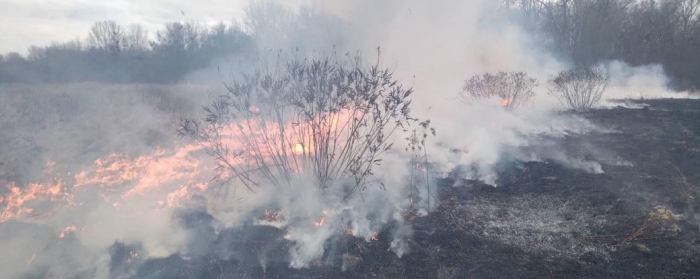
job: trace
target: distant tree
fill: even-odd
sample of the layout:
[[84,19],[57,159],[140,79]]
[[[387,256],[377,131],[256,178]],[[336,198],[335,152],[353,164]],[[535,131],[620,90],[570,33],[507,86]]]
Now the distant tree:
[[10,63],[20,63],[25,61],[25,60],[22,56],[22,55],[16,52],[9,52],[5,57],[5,62]]
[[4,57],[4,62],[0,64],[0,82],[21,82],[26,81],[32,76],[33,72],[27,60],[20,54],[16,52],[9,52]]
[[293,27],[294,14],[282,6],[269,2],[257,2],[248,6],[246,10],[246,17],[244,23],[244,25],[249,33],[255,34],[264,42],[270,42],[283,40],[282,34],[289,34],[292,32],[289,32]]
[[128,26],[124,36],[124,44],[127,49],[134,51],[142,51],[146,50],[149,46],[148,32],[139,24],[133,24]]
[[679,14],[681,28],[679,30],[681,37],[686,38],[692,37],[698,33],[698,28],[700,28],[700,0],[681,0],[679,4],[678,14]]
[[291,49],[308,54],[315,52],[322,52],[331,53],[343,47],[349,39],[348,34],[352,34],[347,23],[314,8],[302,7],[296,12],[278,4],[263,1],[251,4],[247,10],[247,16],[244,22],[244,27],[262,50],[287,50]]
[[209,55],[215,57],[220,57],[232,53],[237,53],[254,54],[254,50],[253,43],[249,36],[243,32],[240,28],[226,25],[225,23],[219,23],[219,24],[212,26],[207,34],[204,38],[202,44],[203,51]]
[[661,64],[671,79],[671,85],[678,89],[700,89],[700,53],[696,50],[700,42],[700,0],[502,0],[502,5],[519,18],[525,27],[539,41],[548,42],[544,47],[554,50],[578,67],[589,67],[605,60],[621,60],[633,66],[653,64]]
[[88,39],[88,45],[92,48],[114,55],[116,55],[120,53],[123,47],[125,33],[122,27],[114,21],[102,21],[94,24],[89,31]]
[[195,52],[201,48],[203,42],[207,32],[206,28],[199,23],[190,21],[185,23],[177,22],[171,22],[167,23],[164,30],[157,32],[156,37],[157,41],[153,43],[153,46],[161,50],[173,53],[191,52]]
[[600,68],[575,68],[561,72],[551,80],[551,85],[549,89],[549,94],[557,98],[566,108],[578,110],[584,110],[592,108],[598,105],[609,82],[609,75]]
[[535,95],[533,89],[539,84],[537,80],[530,77],[524,72],[500,72],[495,74],[488,73],[473,76],[465,82],[461,96],[464,101],[469,102],[483,100],[487,100],[495,97],[499,99],[501,105],[508,110],[524,105],[529,99]]

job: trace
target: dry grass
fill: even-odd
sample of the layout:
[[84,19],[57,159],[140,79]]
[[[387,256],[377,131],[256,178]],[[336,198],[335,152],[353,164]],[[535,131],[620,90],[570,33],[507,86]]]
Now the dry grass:
[[55,161],[61,167],[92,163],[97,157],[114,152],[136,153],[159,146],[165,147],[176,141],[175,132],[180,118],[196,115],[198,104],[205,100],[208,87],[180,85],[165,86],[140,84],[121,85],[92,83],[41,85],[11,84],[0,85],[0,143],[0,183],[14,181],[21,184],[39,176],[48,159]]

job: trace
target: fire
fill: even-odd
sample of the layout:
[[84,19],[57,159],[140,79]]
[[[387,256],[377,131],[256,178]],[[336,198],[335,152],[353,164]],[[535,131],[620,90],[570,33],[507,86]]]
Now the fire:
[[300,143],[297,143],[294,147],[294,148],[293,152],[298,155],[300,155],[304,154],[305,150],[304,145]]
[[281,211],[270,211],[266,210],[264,216],[265,220],[266,220],[271,222],[280,220],[282,216],[281,213]]
[[187,201],[197,195],[203,195],[203,194],[207,187],[205,183],[200,183],[192,186],[193,187],[183,186],[174,192],[167,195],[166,200],[162,205],[169,207],[180,207],[184,206],[184,201]]
[[505,108],[511,106],[512,102],[513,104],[513,99],[512,97],[508,97],[510,98],[503,99],[500,104],[501,106]]
[[326,223],[326,219],[325,216],[327,215],[327,211],[323,210],[325,211],[322,211],[322,217],[317,221],[312,223],[314,224],[314,225],[319,227],[324,225]]
[[138,259],[139,256],[138,253],[131,251],[129,251],[129,256],[125,259],[126,263],[131,263],[132,261],[132,259]]
[[[209,163],[202,163],[194,154],[201,152],[204,147],[196,144],[177,146],[174,150],[156,149],[153,153],[136,156],[118,153],[112,153],[95,160],[93,164],[69,176],[74,183],[66,186],[60,176],[52,173],[58,163],[47,158],[43,175],[56,177],[48,179],[49,183],[34,183],[22,185],[11,182],[7,187],[8,191],[0,196],[0,223],[13,219],[20,219],[35,215],[51,213],[67,205],[81,205],[73,202],[75,197],[85,197],[84,193],[94,193],[100,200],[117,208],[124,204],[132,197],[148,195],[153,198],[153,207],[181,207],[194,197],[206,193],[209,185],[201,181],[210,181],[213,174]],[[286,137],[291,141],[298,140],[296,144],[287,143],[291,155],[299,156],[313,154],[311,135],[292,135],[294,129],[287,127],[284,131],[291,134]],[[259,141],[251,144],[261,144],[265,136],[275,138],[275,134],[280,132],[279,126],[271,124],[262,125],[254,121],[246,126],[251,139]],[[246,154],[254,151],[269,154],[260,154],[269,159],[273,152],[279,152],[276,145],[282,146],[282,142],[273,142],[270,150],[252,148],[232,140],[238,135],[230,134],[231,140],[227,141],[228,146],[238,154]],[[231,161],[238,166],[250,162],[243,156]],[[339,120],[340,114],[328,116]],[[250,107],[251,111],[259,111],[258,107]],[[87,199],[86,202],[93,202],[95,199]],[[221,178],[227,179],[225,172]]]
[[5,197],[0,198],[0,202],[5,203],[5,207],[0,214],[0,223],[4,222],[10,219],[28,217],[28,215],[36,213],[36,209],[47,203],[52,203],[71,204],[71,197],[64,192],[63,180],[59,179],[55,179],[49,184],[32,183],[22,188],[18,187],[13,181],[8,186],[8,192]]
[[378,232],[373,232],[373,233],[370,240],[374,242],[374,241],[378,241]]
[[189,181],[194,184],[194,175],[200,167],[200,163],[190,155],[193,151],[198,151],[199,147],[192,145],[187,145],[178,149],[173,153],[158,148],[154,154],[141,156],[132,159],[123,154],[111,154],[105,158],[97,159],[92,170],[83,171],[75,176],[76,188],[84,187],[88,185],[97,185],[108,188],[116,187],[135,182],[136,186],[121,194],[126,197],[139,193],[141,194],[146,191],[174,181]]
[[31,265],[35,258],[36,257],[36,253],[34,253],[28,261],[26,265],[27,267]]
[[[201,147],[216,150],[216,144],[221,144],[229,151],[225,158],[227,162],[227,169],[238,168],[235,172],[244,173],[249,173],[250,162],[257,162],[257,164],[278,165],[280,161],[287,163],[289,168],[284,170],[294,173],[300,173],[305,165],[303,159],[297,158],[303,156],[313,157],[316,151],[315,140],[343,139],[345,134],[350,133],[350,129],[345,123],[353,118],[352,112],[345,110],[324,115],[311,120],[301,121],[297,119],[290,119],[285,123],[280,123],[267,119],[259,108],[252,106],[248,109],[255,113],[260,112],[260,116],[243,119],[237,122],[222,126],[215,142],[203,142]],[[356,117],[362,112],[354,112]],[[287,157],[296,157],[288,161]]]
[[53,170],[55,166],[56,162],[50,159],[47,159],[47,164],[46,162],[44,173],[47,174],[51,173]]
[[314,222],[313,223],[314,225],[319,227],[324,225],[325,223],[325,217],[322,217],[318,220],[320,221]]
[[252,113],[259,113],[260,111],[259,107],[255,106],[256,105],[252,105],[247,109]]
[[[74,185],[65,185],[61,176],[51,173],[56,163],[49,159],[43,175],[55,177],[45,180],[49,183],[31,183],[24,185],[18,185],[14,182],[8,183],[6,193],[0,196],[0,223],[13,219],[23,219],[28,217],[51,214],[67,206],[78,206],[85,203],[75,202],[77,196],[80,201],[94,202],[94,198],[85,199],[85,192],[97,195],[98,199],[117,208],[132,196],[146,194],[154,197],[154,207],[158,206],[158,199],[162,206],[174,207],[183,206],[186,200],[204,194],[209,184],[199,181],[208,181],[212,176],[192,154],[202,148],[192,145],[185,145],[170,151],[156,149],[152,154],[133,157],[123,154],[113,153],[95,160],[94,164],[73,175]],[[64,231],[63,236],[73,231]]]
[[94,164],[94,170],[90,172],[86,170],[79,173],[74,176],[76,181],[75,188],[84,187],[85,185],[96,184],[101,185],[101,187],[111,187],[120,185],[126,181],[130,181],[136,179],[138,176],[137,168],[144,163],[138,159],[134,162],[130,161],[126,155],[114,153],[102,158],[97,159]]
[[67,227],[61,231],[58,238],[61,239],[65,238],[68,235],[72,233],[77,230],[76,226],[75,226],[72,225]]
[[[201,160],[194,155],[202,152],[205,147],[198,144],[177,145],[174,149],[157,148],[152,153],[136,155],[117,153],[112,153],[97,159],[91,164],[73,173],[55,174],[58,163],[48,159],[43,172],[44,177],[34,183],[22,185],[15,182],[9,182],[6,192],[0,194],[0,223],[13,219],[24,219],[35,216],[52,214],[68,206],[80,206],[101,201],[117,210],[128,207],[130,199],[141,198],[150,199],[154,211],[166,208],[187,206],[195,197],[206,195],[214,169],[209,162]],[[242,130],[237,130],[239,123],[232,124],[225,143],[239,156],[231,162],[240,166],[249,163],[247,155],[258,151],[263,158],[270,158],[271,154],[282,152],[298,160],[300,156],[311,156],[315,153],[311,124],[307,123],[289,123],[282,125],[252,121],[244,124]],[[341,131],[336,130],[352,115],[343,111],[324,116],[324,124],[319,124],[315,131],[319,133],[325,133],[332,137],[342,138]],[[280,211],[266,211],[265,220],[278,221],[285,217]],[[77,230],[76,226],[69,226],[60,231],[58,238],[63,239]],[[325,210],[317,221],[310,220],[316,226],[323,226],[327,223]],[[238,142],[233,139],[245,132],[252,142]],[[252,148],[261,145],[266,136],[270,142],[267,148]],[[303,164],[300,159],[297,169],[292,171],[301,171]],[[251,112],[260,112],[259,108],[250,106]]]

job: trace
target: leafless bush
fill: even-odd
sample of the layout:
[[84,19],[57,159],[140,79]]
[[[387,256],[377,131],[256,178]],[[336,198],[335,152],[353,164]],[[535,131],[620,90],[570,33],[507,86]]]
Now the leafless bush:
[[[404,150],[412,153],[410,164],[411,164],[410,191],[409,198],[412,206],[414,205],[417,199],[423,199],[427,205],[428,210],[431,210],[432,201],[437,199],[431,189],[430,178],[430,167],[427,150],[426,141],[429,135],[436,136],[436,129],[430,126],[431,120],[425,120],[427,121],[420,122],[417,127],[412,130],[409,136],[404,139],[408,142],[408,146]],[[419,184],[424,184],[426,190],[425,195],[421,195],[421,189],[419,189]]]
[[584,110],[592,108],[599,104],[603,94],[609,83],[609,76],[604,70],[597,68],[575,68],[569,70],[563,71],[558,74],[551,81],[551,86],[549,89],[549,94],[555,97],[566,107],[570,109],[580,110]]
[[461,96],[466,102],[471,102],[481,100],[487,100],[496,97],[500,99],[500,104],[508,110],[521,106],[526,103],[529,99],[535,95],[533,89],[539,84],[537,80],[530,77],[524,72],[500,72],[496,74],[487,73],[482,75],[476,75],[466,80]]
[[346,198],[367,186],[369,177],[373,175],[372,169],[382,161],[382,154],[391,149],[393,134],[416,120],[410,117],[410,97],[413,89],[403,87],[393,80],[392,72],[377,65],[365,66],[359,56],[348,57],[348,62],[340,62],[333,59],[304,60],[290,59],[265,72],[258,71],[226,85],[228,92],[208,107],[204,108],[208,115],[203,121],[186,120],[181,126],[181,135],[188,135],[216,159],[219,178],[234,185],[242,185],[254,192],[257,187],[273,186],[278,188],[292,186],[294,180],[303,175],[312,176],[320,189],[325,190],[335,186],[341,187]]

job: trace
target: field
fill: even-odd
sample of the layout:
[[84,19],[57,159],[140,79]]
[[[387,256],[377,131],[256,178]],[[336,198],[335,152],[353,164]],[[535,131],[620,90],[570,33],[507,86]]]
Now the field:
[[[22,278],[66,277],[91,278],[103,273],[112,278],[518,278],[691,278],[700,273],[700,238],[697,195],[700,182],[700,100],[672,99],[621,101],[617,107],[579,112],[557,112],[556,116],[584,118],[598,128],[586,132],[564,131],[564,137],[543,133],[531,134],[527,143],[502,152],[495,167],[497,188],[477,180],[460,179],[458,169],[437,179],[439,205],[432,212],[402,211],[411,229],[391,221],[365,239],[351,233],[338,233],[324,242],[322,257],[304,268],[291,268],[288,252],[294,245],[284,229],[251,219],[238,222],[236,226],[226,226],[211,206],[150,207],[150,200],[140,197],[133,212],[128,201],[109,196],[120,188],[110,188],[95,196],[77,191],[67,201],[61,195],[80,181],[76,174],[87,168],[100,174],[96,161],[116,153],[157,171],[141,173],[139,168],[109,163],[105,169],[122,175],[133,170],[146,178],[157,177],[165,190],[178,190],[189,178],[170,179],[170,167],[179,162],[154,150],[169,150],[187,144],[187,139],[178,139],[176,131],[180,119],[202,117],[199,108],[221,89],[199,86],[176,86],[79,84],[44,87],[3,86],[0,131],[0,183],[9,186],[0,190],[0,208],[5,209],[0,224],[0,249],[17,252],[0,264],[0,270],[17,270],[7,276]],[[37,193],[22,196],[20,202],[10,199],[13,185],[26,190],[46,177],[64,182],[45,200]],[[89,231],[94,227],[118,228],[114,224],[135,227],[113,238]],[[151,243],[163,244],[184,230],[189,239],[172,251]],[[408,235],[407,251],[399,257],[393,250],[397,233]],[[102,204],[127,218],[116,221],[99,219],[105,210]],[[150,215],[166,217],[163,227],[149,224],[150,220],[139,215]],[[122,184],[139,186],[149,179],[128,177]],[[524,160],[518,153],[538,154],[540,159]],[[595,168],[575,167],[576,163],[598,162]],[[558,158],[555,149],[581,161]],[[83,216],[94,223],[74,224]],[[142,159],[156,151],[155,159]],[[174,166],[172,171],[192,172]],[[153,229],[154,233],[143,235],[142,231]],[[264,218],[277,218],[265,212]],[[79,195],[90,197],[82,202]]]
[[[380,233],[376,242],[367,242],[350,237],[339,239],[326,255],[325,264],[301,270],[288,268],[284,257],[270,261],[265,270],[257,264],[234,259],[259,258],[261,254],[274,255],[287,244],[282,238],[284,232],[268,227],[259,227],[254,230],[232,230],[220,234],[209,245],[247,255],[228,260],[216,260],[208,256],[186,260],[176,256],[146,262],[138,271],[143,278],[186,278],[197,277],[222,278],[232,275],[242,278],[488,278],[692,278],[700,272],[700,246],[697,220],[688,220],[685,199],[679,184],[683,175],[688,182],[700,180],[700,139],[697,134],[700,129],[700,100],[648,100],[635,102],[646,109],[631,109],[620,107],[586,112],[581,115],[612,132],[575,135],[547,142],[564,145],[572,152],[591,157],[614,156],[625,159],[616,164],[602,164],[603,174],[595,174],[566,168],[554,162],[532,162],[512,161],[501,164],[499,173],[500,187],[494,187],[475,181],[464,181],[460,187],[453,187],[455,180],[444,179],[440,183],[442,203],[438,210],[428,216],[412,219],[415,230],[408,254],[399,259],[389,251],[389,235]],[[188,215],[189,222],[206,223],[209,218],[204,214]],[[687,216],[653,219],[670,212]],[[697,212],[697,203],[692,204]]]

